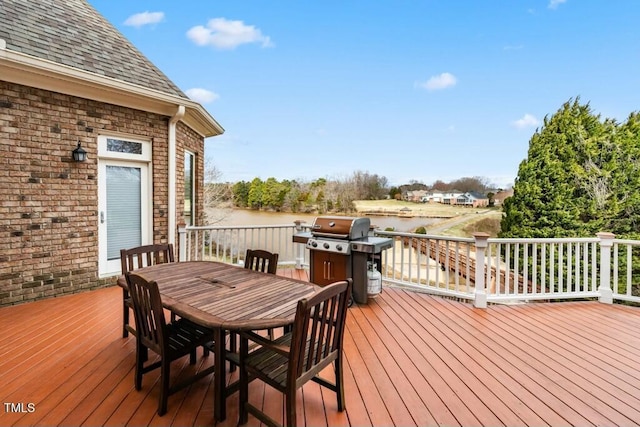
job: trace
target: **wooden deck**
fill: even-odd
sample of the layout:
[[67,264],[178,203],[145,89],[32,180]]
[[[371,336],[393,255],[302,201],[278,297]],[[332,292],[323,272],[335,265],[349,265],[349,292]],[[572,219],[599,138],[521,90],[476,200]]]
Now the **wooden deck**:
[[[337,413],[335,395],[310,382],[299,394],[299,424],[311,426],[436,426],[628,426],[640,424],[640,309],[594,302],[545,303],[513,306],[492,306],[482,311],[465,303],[387,287],[382,294],[367,305],[350,308],[345,339],[346,365],[346,412]],[[0,309],[0,425],[114,425],[213,425],[211,377],[169,398],[168,414],[157,418],[158,373],[147,374],[141,392],[133,388],[134,338],[121,339],[120,289],[115,287]],[[265,407],[276,418],[282,419],[282,398],[273,390],[255,381],[250,388],[250,401]],[[220,425],[237,425],[237,394],[228,399],[228,419]],[[173,376],[194,369],[186,361],[174,363]],[[212,363],[213,357],[199,357],[196,369]],[[256,425],[256,420],[250,416],[249,425]],[[284,270],[288,276],[296,270]]]

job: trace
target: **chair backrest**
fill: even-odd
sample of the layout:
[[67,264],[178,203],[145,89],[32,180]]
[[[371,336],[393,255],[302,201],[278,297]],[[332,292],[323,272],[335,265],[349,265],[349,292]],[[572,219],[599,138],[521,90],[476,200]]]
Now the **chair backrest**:
[[279,255],[277,253],[273,253],[263,250],[255,250],[247,249],[245,257],[245,261],[244,268],[250,269],[267,273],[276,274],[277,270],[278,260]]
[[121,259],[121,264],[122,274],[132,271],[136,269],[162,263],[174,262],[174,253],[173,244],[151,244],[127,249],[123,249],[120,251]]
[[125,276],[128,284],[129,291],[133,304],[137,335],[137,339],[141,340],[142,344],[153,351],[161,355],[163,354],[164,340],[166,325],[162,303],[157,283],[154,281],[148,281],[141,275],[129,271]]
[[303,299],[298,302],[294,324],[289,365],[289,379],[305,377],[304,382],[342,355],[342,344],[348,304],[348,298],[351,293],[352,279],[347,280],[333,283],[325,287],[309,299]]

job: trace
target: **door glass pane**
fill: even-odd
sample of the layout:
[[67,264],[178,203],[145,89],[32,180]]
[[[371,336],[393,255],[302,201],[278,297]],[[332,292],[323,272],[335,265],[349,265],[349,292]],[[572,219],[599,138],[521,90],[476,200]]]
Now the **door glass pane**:
[[107,213],[106,217],[107,233],[107,259],[112,260],[120,257],[120,249],[141,246],[141,169],[133,167],[113,166],[106,166],[107,195]]
[[184,199],[184,217],[186,225],[194,225],[195,190],[194,175],[194,154],[185,151],[184,168],[184,186],[185,190]]

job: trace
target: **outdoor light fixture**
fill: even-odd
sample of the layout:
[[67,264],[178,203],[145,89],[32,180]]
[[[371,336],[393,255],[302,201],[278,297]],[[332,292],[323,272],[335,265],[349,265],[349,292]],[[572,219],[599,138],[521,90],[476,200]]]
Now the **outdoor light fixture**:
[[73,160],[76,162],[82,162],[86,161],[87,157],[87,153],[81,146],[81,144],[78,140],[78,144],[77,146],[72,152]]

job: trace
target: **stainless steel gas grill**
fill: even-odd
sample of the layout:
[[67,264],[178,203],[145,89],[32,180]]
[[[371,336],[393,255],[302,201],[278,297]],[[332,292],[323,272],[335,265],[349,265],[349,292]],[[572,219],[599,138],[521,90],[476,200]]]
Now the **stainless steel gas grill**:
[[393,246],[393,239],[369,236],[370,226],[370,219],[366,217],[322,216],[315,218],[310,232],[294,233],[293,242],[303,243],[310,252],[310,274],[311,282],[321,286],[349,278],[353,278],[353,299],[358,303],[362,304],[366,303],[368,298],[367,289],[368,280],[367,275],[368,263],[373,262],[377,264],[378,271],[380,271],[380,256],[381,252]]

